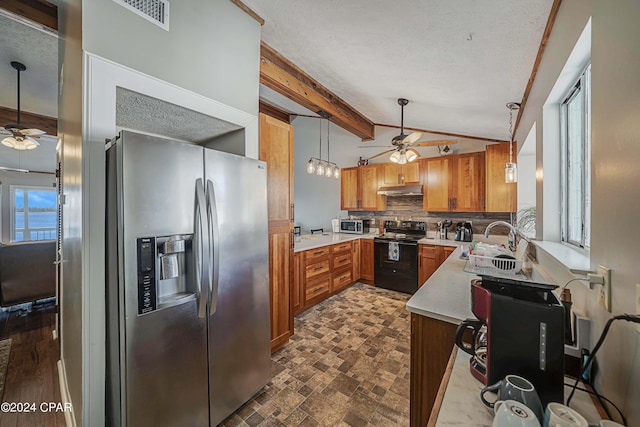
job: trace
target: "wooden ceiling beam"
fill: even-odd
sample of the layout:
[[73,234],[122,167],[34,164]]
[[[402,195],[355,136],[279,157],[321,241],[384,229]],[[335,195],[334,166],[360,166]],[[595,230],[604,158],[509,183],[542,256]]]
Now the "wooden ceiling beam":
[[[57,136],[57,119],[50,117],[32,113],[21,111],[21,124],[29,128],[36,128],[45,131],[48,135]],[[17,110],[3,107],[0,107],[0,126],[4,126],[8,124],[15,124],[17,120]]]
[[[479,136],[468,135],[453,133],[416,128],[404,126],[404,130],[419,131],[419,132],[435,134],[439,135],[450,136],[458,138],[463,138],[468,139],[485,141],[503,143],[508,143],[508,140],[495,139],[491,138],[487,138]],[[382,124],[375,123],[376,127],[377,126],[400,129],[401,127],[396,125]]]
[[291,114],[277,107],[267,103],[259,99],[259,112],[284,122],[290,124],[291,118]]
[[262,41],[261,44],[260,83],[314,112],[322,110],[331,115],[330,121],[365,141],[374,139],[375,133],[375,124],[360,113],[273,49]]
[[34,0],[0,0],[0,8],[4,9],[10,12],[42,25],[56,32],[58,31],[58,11],[57,6],[46,1]]

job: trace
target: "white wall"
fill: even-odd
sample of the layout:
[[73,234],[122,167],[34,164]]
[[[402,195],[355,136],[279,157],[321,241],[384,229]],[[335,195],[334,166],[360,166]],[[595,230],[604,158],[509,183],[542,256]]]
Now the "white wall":
[[[592,115],[592,210],[590,263],[592,268],[602,264],[612,268],[612,314],[635,313],[635,285],[640,279],[637,244],[640,238],[640,228],[637,222],[640,200],[637,189],[640,184],[640,169],[637,165],[640,154],[640,103],[637,98],[640,91],[640,28],[640,7],[637,0],[620,0],[612,3],[582,0],[564,0],[561,5],[516,136],[519,141],[524,141],[526,134],[533,123],[537,123],[537,148],[538,176],[537,195],[539,215],[553,215],[558,213],[541,208],[553,186],[558,174],[558,162],[547,155],[548,146],[543,143],[557,137],[557,117],[553,110],[543,107],[578,38],[591,16]],[[629,426],[640,425],[640,335],[632,324],[619,321],[613,325],[598,357],[601,373],[596,384],[600,392],[617,403],[627,416]],[[582,286],[572,287],[579,308],[587,312],[592,321],[592,343],[599,337],[605,323],[611,316],[596,303],[598,290],[588,291]],[[556,278],[560,284],[572,276],[567,271],[552,265],[548,265],[558,272]],[[545,235],[546,218],[542,224],[539,220],[538,237]],[[553,193],[551,203],[556,202]]]
[[[161,79],[169,92],[184,94],[188,90],[192,105],[225,105],[237,110],[236,116],[248,116],[245,149],[248,156],[257,156],[258,138],[257,127],[260,25],[231,2],[224,0],[198,0],[171,3],[170,32],[164,30],[111,1],[93,0],[60,1],[60,63],[64,65],[64,81],[60,103],[60,127],[63,143],[65,192],[68,201],[64,207],[65,223],[64,243],[65,253],[62,289],[62,361],[65,367],[69,391],[78,425],[104,425],[104,138],[115,135],[115,87],[103,88],[107,80],[111,86],[115,78],[94,79],[92,58],[100,57],[119,65],[147,74],[154,85]],[[144,94],[183,105],[154,91]],[[106,115],[99,115],[103,107],[110,112]]]
[[536,206],[536,125],[534,123],[523,144],[517,156],[518,177],[517,188],[517,192],[518,210]]
[[[306,164],[310,157],[319,157],[320,119],[298,117],[291,122],[295,129],[294,166],[294,181],[295,225],[301,226],[303,234],[313,228],[324,228],[326,232],[331,229],[330,219],[339,216],[345,217],[348,212],[340,210],[340,180],[306,174]],[[359,157],[367,158],[385,150],[385,147],[365,148],[357,148],[361,146],[388,146],[394,136],[400,133],[400,129],[381,127],[375,127],[376,138],[372,141],[365,142],[331,123],[330,134],[331,148],[330,159],[342,168],[356,167]],[[485,146],[492,143],[487,141],[465,139],[425,133],[420,140],[458,139],[458,144],[452,146],[455,153],[465,153],[485,150]],[[326,121],[322,119],[322,136],[323,142],[322,157],[325,161],[327,157],[327,134]],[[439,155],[436,146],[419,148],[422,157],[435,157]],[[387,155],[372,160],[370,164],[390,162]]]

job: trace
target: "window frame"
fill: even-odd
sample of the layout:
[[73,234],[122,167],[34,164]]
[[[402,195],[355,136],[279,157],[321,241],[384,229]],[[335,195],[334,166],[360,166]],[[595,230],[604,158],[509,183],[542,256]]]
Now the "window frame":
[[[589,62],[580,73],[563,98],[560,104],[561,178],[561,242],[587,250],[590,248],[590,230],[591,184],[590,180],[591,170],[591,107],[591,63]],[[570,164],[569,145],[568,109],[571,102],[578,94],[582,94],[581,117],[582,127],[580,149],[580,161],[582,165],[582,171],[580,182],[580,189],[581,197],[580,212],[582,221],[579,240],[569,239],[571,228],[568,209],[569,205],[568,199],[570,194],[568,173]]]
[[[19,241],[16,240],[16,211],[15,194],[17,190],[32,191],[38,191],[53,192],[56,196],[56,209],[58,205],[56,188],[45,186],[21,185],[10,185],[9,197],[10,215],[10,228],[9,233],[11,242],[26,242],[37,241],[54,240],[57,238],[49,239],[23,239]],[[25,226],[24,230],[25,236],[30,229],[27,227],[28,221],[27,215],[25,215]],[[57,227],[54,221],[53,233],[57,233]],[[28,208],[28,204],[26,204],[26,208]],[[57,212],[55,208],[53,212]],[[25,208],[25,214],[27,212]]]

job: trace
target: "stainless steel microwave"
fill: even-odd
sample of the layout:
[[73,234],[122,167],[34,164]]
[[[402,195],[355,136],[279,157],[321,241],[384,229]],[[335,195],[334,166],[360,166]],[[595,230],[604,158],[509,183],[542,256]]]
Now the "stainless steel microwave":
[[370,224],[371,221],[367,219],[340,219],[340,232],[343,233],[360,234],[364,234],[369,232]]

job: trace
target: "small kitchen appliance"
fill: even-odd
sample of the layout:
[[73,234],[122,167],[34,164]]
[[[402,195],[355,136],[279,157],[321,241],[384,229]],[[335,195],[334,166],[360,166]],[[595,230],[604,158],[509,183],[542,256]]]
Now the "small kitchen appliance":
[[458,241],[471,242],[473,239],[473,235],[472,224],[469,222],[459,222],[456,226],[455,237],[454,235],[454,240]]
[[340,219],[340,233],[359,234],[365,234],[369,232],[371,220],[367,219]]
[[439,238],[442,239],[448,239],[448,230],[451,225],[452,225],[452,221],[448,220],[444,220],[446,221],[441,221],[437,222],[437,225],[439,229]]
[[[464,320],[457,329],[455,340],[457,346],[473,356],[470,361],[470,370],[473,376],[486,385],[493,384],[510,374],[522,376],[534,384],[544,405],[552,401],[563,402],[564,358],[564,308],[552,291],[558,286],[482,275],[482,280],[474,280],[471,284],[471,299],[472,311],[477,318]],[[479,344],[483,326],[486,327],[486,349]],[[466,330],[472,330],[472,340],[469,344],[463,341]]]

